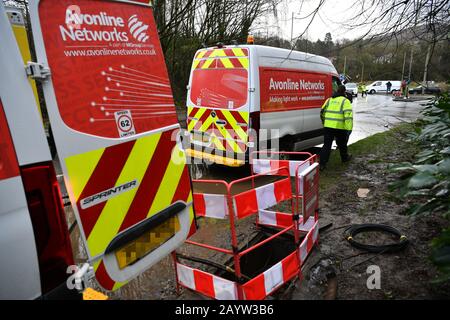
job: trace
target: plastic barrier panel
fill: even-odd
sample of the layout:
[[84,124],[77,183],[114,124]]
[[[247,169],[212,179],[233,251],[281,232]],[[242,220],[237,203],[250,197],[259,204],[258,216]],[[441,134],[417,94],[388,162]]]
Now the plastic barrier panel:
[[303,240],[299,248],[299,252],[300,264],[303,265],[308,255],[312,249],[314,245],[318,240],[319,232],[319,225],[317,221],[308,232],[306,236]]
[[273,206],[281,202],[292,198],[290,179],[284,179],[279,181],[256,188],[233,196],[234,200],[236,214],[238,218],[243,218],[249,215],[257,213],[259,209],[265,209]]
[[208,194],[194,193],[193,196],[194,206],[196,214],[199,217],[203,216],[204,217],[223,219],[227,217],[228,213],[228,209],[227,200],[225,195],[217,194]]
[[295,177],[296,171],[298,167],[300,172],[301,172],[309,167],[311,163],[309,160],[296,161],[280,160],[258,159],[253,159],[252,162],[253,173],[266,173],[271,170],[279,169],[280,168],[285,167],[289,168],[289,172],[290,176]]
[[197,269],[191,268],[180,263],[176,263],[178,283],[185,287],[198,292],[206,296],[219,300],[237,300],[237,290],[236,283],[233,282]]
[[297,275],[299,271],[299,261],[296,253],[294,252],[266,271],[253,279],[242,286],[246,300],[259,300],[263,299]]
[[300,173],[298,180],[300,193],[302,196],[301,202],[302,210],[303,222],[307,222],[310,216],[314,215],[318,208],[319,202],[319,163],[315,163],[307,169]]

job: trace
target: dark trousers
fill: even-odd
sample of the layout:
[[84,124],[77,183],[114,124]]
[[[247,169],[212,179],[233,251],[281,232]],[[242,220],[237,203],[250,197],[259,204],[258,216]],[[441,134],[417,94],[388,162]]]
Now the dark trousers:
[[320,165],[325,166],[329,159],[331,151],[332,143],[335,138],[339,150],[342,162],[348,160],[348,151],[347,146],[349,131],[340,129],[326,128],[325,126],[324,131],[324,144],[321,150],[320,155]]

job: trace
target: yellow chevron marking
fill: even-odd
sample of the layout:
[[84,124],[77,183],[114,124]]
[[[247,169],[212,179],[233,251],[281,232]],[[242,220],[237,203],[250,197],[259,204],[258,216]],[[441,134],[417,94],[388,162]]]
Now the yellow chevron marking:
[[198,65],[200,62],[200,60],[194,59],[192,67],[192,70],[196,69]]
[[198,56],[194,59],[192,69],[196,69],[201,60],[201,59],[205,54],[207,52],[206,50],[204,51],[199,52]]
[[214,57],[213,59],[206,59],[204,63],[201,67],[201,69],[205,69],[209,68],[211,64],[215,61]]
[[94,272],[96,272],[99,266],[102,261],[102,259],[99,259],[93,263]]
[[234,68],[233,64],[231,62],[227,56],[224,49],[215,49],[211,55],[210,54],[210,58],[219,57],[224,57],[220,59],[223,64],[225,68]]
[[238,59],[242,65],[246,70],[248,70],[249,62],[248,63],[248,58],[238,58]]
[[214,120],[215,119],[210,116],[209,116],[201,126],[199,130],[199,131],[203,132],[207,132],[211,124],[211,122],[212,124]]
[[[177,162],[179,161],[170,161],[166,169],[163,179],[155,196],[154,200],[150,209],[147,215],[149,217],[159,212],[167,207],[172,203],[172,199],[175,193],[181,178],[183,172],[185,167],[185,161]],[[172,153],[177,153],[182,152],[177,143],[173,149]]]
[[224,151],[226,151],[226,149],[220,139],[215,136],[213,136],[212,141],[216,148],[217,149]]
[[[192,117],[195,118],[200,119],[202,115],[203,115],[206,110],[206,108],[199,108],[199,109],[195,115]],[[189,121],[188,126],[188,132],[190,132],[194,127],[198,121],[199,120],[187,120]]]
[[[126,284],[129,282],[127,281],[123,282],[115,282],[114,287],[113,285],[112,291],[114,291]],[[98,259],[93,263],[94,273],[96,272],[102,261],[102,259]]]
[[[239,57],[238,59],[242,65],[245,69],[248,69],[249,64],[247,55],[244,53],[242,49],[238,48],[233,48],[232,50],[235,55]],[[244,58],[241,58],[242,57]]]
[[223,136],[224,137],[227,139],[227,143],[230,144],[234,152],[238,153],[242,153],[242,151],[239,147],[238,145],[232,137],[230,133],[224,128],[220,126],[217,126],[218,129]]
[[[100,216],[91,232],[87,241],[92,257],[102,253],[119,230],[139,187],[131,189],[108,200]],[[162,134],[160,133],[137,139],[134,146],[114,186],[117,186],[135,180],[135,178],[140,184]]]
[[235,56],[240,57],[247,57],[247,56],[241,48],[232,48],[232,50],[235,55]]
[[241,126],[238,125],[236,120],[233,116],[230,111],[226,110],[221,111],[224,115],[227,121],[232,127],[235,132],[239,137],[239,139],[243,141],[243,142],[247,142],[247,137],[248,137],[247,133],[243,130]]
[[225,51],[222,49],[215,49],[209,57],[211,58],[216,57],[226,57]]
[[220,58],[221,61],[225,67],[226,68],[234,68],[234,66],[230,60],[229,58]]
[[129,282],[127,281],[123,281],[125,282],[115,282],[114,286],[113,287],[112,291],[114,291],[126,284]]
[[65,159],[65,162],[67,167],[69,179],[68,188],[71,189],[75,199],[78,200],[81,193],[88,182],[105,149],[106,148],[95,150],[85,153],[72,156]]

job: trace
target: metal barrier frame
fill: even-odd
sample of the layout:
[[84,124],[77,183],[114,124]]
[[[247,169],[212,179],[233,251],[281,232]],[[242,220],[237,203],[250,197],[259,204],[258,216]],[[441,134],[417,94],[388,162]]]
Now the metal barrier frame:
[[[300,193],[299,187],[300,179],[299,174],[300,174],[299,170],[303,163],[309,162],[311,164],[318,162],[318,156],[314,154],[307,152],[283,151],[277,151],[263,150],[261,151],[254,151],[250,154],[249,161],[251,169],[251,174],[255,174],[254,169],[253,160],[260,159],[259,157],[255,158],[255,156],[266,154],[264,155],[270,155],[274,154],[279,156],[284,155],[291,155],[304,156],[308,157],[304,160],[295,160],[298,161],[302,161],[302,163],[298,164],[295,169],[295,193],[292,194],[295,199],[295,215],[298,217],[300,214],[300,207],[299,209],[300,204],[304,197]],[[315,222],[319,221],[318,220],[318,210],[315,210]],[[278,159],[278,160],[265,159],[263,160],[280,161],[291,161],[289,160],[282,160]],[[307,221],[303,221],[304,224]],[[290,175],[290,169],[289,172]]]
[[[304,199],[305,195],[301,195],[299,190],[300,174],[299,170],[305,162],[309,162],[311,165],[317,162],[317,156],[307,152],[287,152],[265,151],[255,151],[250,154],[251,175],[228,183],[222,180],[192,180],[193,183],[202,183],[219,185],[223,185],[226,191],[225,197],[227,206],[231,237],[231,250],[210,245],[186,239],[185,243],[226,254],[233,257],[235,278],[241,280],[242,278],[241,267],[241,258],[256,249],[278,237],[292,230],[294,235],[295,250],[265,271],[264,271],[246,282],[240,281],[231,281],[201,270],[189,267],[184,264],[179,262],[175,251],[172,255],[175,270],[177,291],[179,294],[180,286],[182,286],[209,297],[216,298],[216,296],[202,292],[196,288],[191,288],[180,282],[178,274],[178,266],[183,266],[188,269],[192,269],[192,272],[196,271],[213,279],[227,282],[228,287],[233,283],[237,299],[243,300],[248,298],[244,292],[248,288],[252,289],[251,283],[268,272],[272,272],[274,267],[286,260],[291,260],[294,253],[296,257],[295,269],[295,273],[290,274],[288,278],[284,279],[284,271],[282,274],[282,282],[275,284],[270,292],[265,292],[263,297],[260,294],[259,298],[264,298],[272,294],[280,288],[284,284],[296,276],[302,279],[302,274],[301,267],[309,253],[318,240],[318,209],[315,207],[314,224],[307,230],[300,230],[299,224],[300,212],[299,207]],[[291,200],[291,206],[292,224],[286,227],[276,225],[281,230],[267,238],[244,250],[239,253],[236,231],[236,221],[239,220],[233,201],[235,197],[251,190],[255,190],[255,178],[270,175],[285,176],[276,182],[288,179],[290,187],[290,198],[283,201]],[[295,193],[292,192],[291,181],[291,167],[282,166],[260,173],[255,173],[253,165],[254,155],[261,154],[269,154],[294,155],[306,156],[307,160],[302,160],[295,168]],[[251,189],[232,195],[232,190],[233,186],[247,181],[251,181]],[[259,213],[261,209],[259,207],[257,212],[252,213],[245,217],[256,214],[256,224],[258,227],[264,225],[259,223]],[[304,239],[300,240],[300,232],[306,233]],[[288,160],[271,160],[274,161],[290,161]],[[263,289],[267,291],[267,286]],[[307,222],[303,220],[303,224]]]

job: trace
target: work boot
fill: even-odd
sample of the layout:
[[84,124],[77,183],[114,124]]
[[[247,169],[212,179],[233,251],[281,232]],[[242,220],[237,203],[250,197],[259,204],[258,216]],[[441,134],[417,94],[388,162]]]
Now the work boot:
[[341,161],[344,163],[348,162],[352,159],[352,155],[351,154],[347,154],[349,155],[344,159]]

